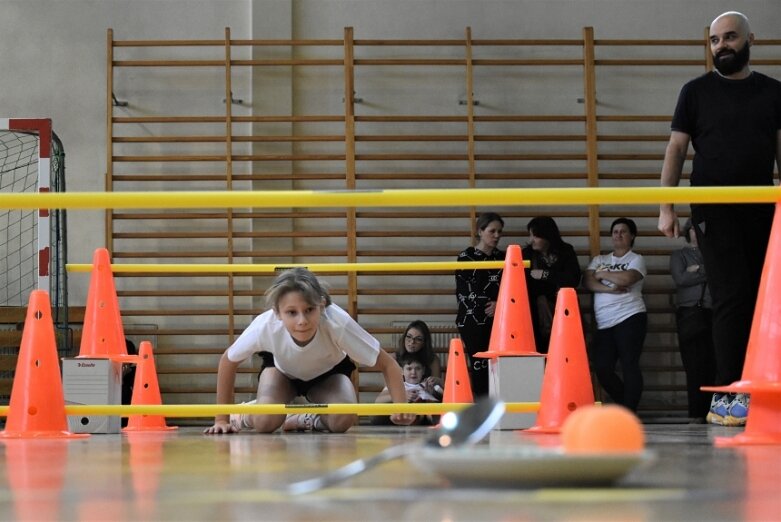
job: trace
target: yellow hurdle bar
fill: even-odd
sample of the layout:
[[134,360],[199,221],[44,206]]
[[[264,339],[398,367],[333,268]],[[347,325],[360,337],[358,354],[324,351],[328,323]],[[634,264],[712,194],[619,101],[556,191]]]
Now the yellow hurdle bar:
[[[505,261],[491,261],[465,262],[450,261],[446,262],[395,262],[373,263],[291,263],[279,265],[269,264],[118,264],[111,264],[112,272],[133,273],[256,273],[260,274],[275,273],[296,267],[303,267],[317,273],[334,272],[384,272],[445,271],[480,269],[504,269]],[[91,272],[93,264],[84,264],[68,263],[65,268],[70,272]],[[524,266],[529,268],[529,261],[524,261]]]
[[406,189],[384,190],[304,191],[276,191],[126,192],[4,193],[0,194],[0,208],[25,209],[138,209],[207,208],[309,208],[427,207],[486,206],[577,205],[687,203],[774,203],[781,200],[781,187],[765,186],[726,186],[720,187],[557,188],[490,189]]
[[[330,414],[355,414],[360,416],[383,415],[391,415],[396,413],[433,414],[440,414],[450,411],[459,411],[471,405],[471,403],[438,403],[378,404],[360,403],[362,404],[304,404],[300,405],[270,404],[162,405],[65,405],[65,415],[84,416],[110,416],[153,415],[169,417],[213,417],[220,414],[230,414],[277,415],[295,413]],[[532,413],[539,410],[540,402],[504,403],[507,413]],[[8,416],[9,406],[1,406],[0,416]]]

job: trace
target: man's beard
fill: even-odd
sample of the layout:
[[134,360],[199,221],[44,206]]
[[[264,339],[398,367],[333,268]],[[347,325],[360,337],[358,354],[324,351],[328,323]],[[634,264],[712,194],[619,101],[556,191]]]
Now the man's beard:
[[730,49],[725,49],[713,56],[713,63],[718,72],[725,76],[730,76],[740,71],[748,64],[750,57],[750,47],[747,41],[741,50],[737,51]]

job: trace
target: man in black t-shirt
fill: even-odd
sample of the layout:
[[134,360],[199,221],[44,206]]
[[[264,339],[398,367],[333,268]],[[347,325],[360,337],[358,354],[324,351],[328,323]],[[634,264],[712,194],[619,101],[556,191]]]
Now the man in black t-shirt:
[[[747,19],[742,13],[726,12],[711,23],[709,37],[715,70],[688,82],[681,90],[671,126],[672,130],[661,174],[661,186],[678,186],[690,140],[695,152],[690,180],[692,186],[772,185],[774,162],[781,168],[781,83],[760,73],[752,71],[749,66],[750,49],[754,39]],[[763,204],[692,205],[692,220],[708,271],[707,276],[713,299],[713,330],[717,372],[717,385],[725,385],[740,380],[774,211],[774,206]],[[749,398],[743,394],[714,394],[707,420],[712,423],[727,425],[745,425]],[[658,228],[668,237],[679,237],[679,224],[672,204],[661,204]]]

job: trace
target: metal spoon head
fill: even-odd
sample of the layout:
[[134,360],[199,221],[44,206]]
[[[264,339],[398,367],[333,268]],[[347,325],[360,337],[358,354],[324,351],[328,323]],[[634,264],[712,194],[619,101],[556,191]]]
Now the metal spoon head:
[[448,412],[441,417],[439,428],[426,440],[425,445],[429,447],[449,448],[467,444],[473,444],[485,437],[501,418],[505,410],[504,402],[488,397],[484,397],[477,400],[474,404],[459,412]]

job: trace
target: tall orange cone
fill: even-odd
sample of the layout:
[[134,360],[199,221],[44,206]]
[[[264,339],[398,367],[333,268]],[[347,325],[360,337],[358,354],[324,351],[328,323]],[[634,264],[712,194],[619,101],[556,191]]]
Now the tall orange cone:
[[458,338],[453,338],[450,342],[445,384],[442,403],[473,403],[473,397],[466,359],[462,341]]
[[766,254],[741,380],[723,387],[702,387],[707,391],[746,393],[751,394],[745,432],[734,437],[717,437],[714,442],[718,446],[727,446],[753,444],[781,444],[781,353],[778,349],[781,344],[781,207],[781,206],[777,204],[770,238]]
[[501,356],[515,356],[540,355],[536,350],[526,280],[520,245],[510,245],[507,250],[504,269],[502,275],[489,345],[489,351],[476,353],[475,357],[488,358],[495,358]]
[[[140,345],[137,367],[134,383],[131,405],[161,405],[162,403],[151,343],[143,340]],[[154,415],[130,415],[127,427],[122,430],[123,432],[144,431],[165,431],[177,429],[176,427],[167,427],[164,416]]]
[[48,294],[41,290],[34,290],[30,296],[22,338],[12,389],[5,431],[0,432],[1,438],[85,438],[88,434],[74,434],[69,432],[65,412],[64,397],[54,331]]
[[571,413],[580,407],[591,405],[595,402],[576,291],[572,288],[562,288],[558,294],[552,328],[550,346],[542,385],[540,406],[535,425],[526,431],[532,433],[559,433],[564,422]]
[[108,250],[104,248],[98,248],[93,255],[93,264],[88,292],[80,349],[79,358],[106,358],[118,361],[131,362],[136,361],[136,356],[130,356],[127,352],[126,343]]

